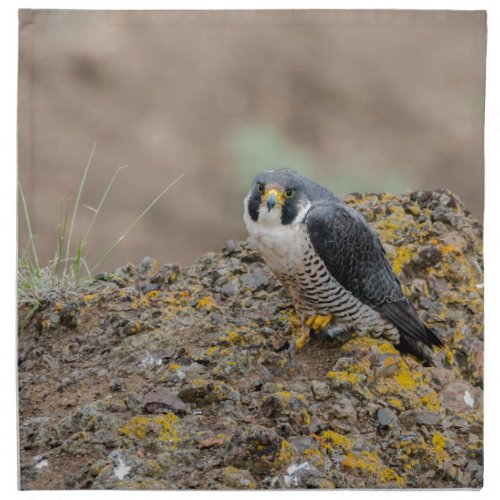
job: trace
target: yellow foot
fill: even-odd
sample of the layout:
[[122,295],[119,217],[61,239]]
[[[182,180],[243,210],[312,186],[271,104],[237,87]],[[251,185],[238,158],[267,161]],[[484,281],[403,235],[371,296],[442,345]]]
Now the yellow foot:
[[303,328],[300,335],[294,343],[293,348],[297,351],[301,349],[306,343],[310,337],[310,334],[308,329]]
[[318,315],[306,319],[305,324],[311,328],[316,332],[325,328],[326,328],[331,321],[333,316],[329,314],[325,316]]

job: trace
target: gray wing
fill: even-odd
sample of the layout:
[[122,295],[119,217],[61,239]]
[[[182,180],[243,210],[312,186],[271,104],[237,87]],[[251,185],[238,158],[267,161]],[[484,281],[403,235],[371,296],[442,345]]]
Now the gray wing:
[[[400,282],[395,275],[380,241],[374,230],[370,227],[362,215],[350,207],[335,200],[323,200],[313,204],[304,221],[312,244],[317,254],[321,257],[332,276],[346,289],[365,304],[376,310],[397,327],[401,334],[402,344],[413,344],[417,341],[423,342],[428,345],[442,345],[441,341],[423,322],[403,292]],[[414,346],[410,345],[407,351],[416,350]]]

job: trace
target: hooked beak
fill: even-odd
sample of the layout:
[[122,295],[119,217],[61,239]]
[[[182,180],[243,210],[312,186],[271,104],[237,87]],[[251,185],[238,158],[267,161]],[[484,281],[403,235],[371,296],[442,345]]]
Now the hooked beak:
[[268,211],[268,213],[277,205],[282,205],[282,195],[277,189],[273,188],[269,190],[264,194],[264,197]]
[[268,196],[266,201],[266,205],[269,213],[271,210],[278,202],[277,196],[273,193],[271,192]]

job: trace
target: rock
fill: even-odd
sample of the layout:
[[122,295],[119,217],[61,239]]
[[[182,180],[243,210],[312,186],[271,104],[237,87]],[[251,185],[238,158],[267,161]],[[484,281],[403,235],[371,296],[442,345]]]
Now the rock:
[[238,241],[232,240],[228,240],[225,245],[223,249],[223,253],[226,257],[242,251],[242,248]]
[[110,386],[109,386],[111,390],[116,391],[120,391],[122,388],[123,382],[121,378],[116,378],[111,381]]
[[397,422],[397,416],[396,412],[390,409],[386,408],[380,408],[377,413],[377,421],[378,425],[384,428],[392,426],[393,424]]
[[229,488],[234,489],[242,490],[249,489],[254,489],[256,486],[256,482],[253,477],[249,470],[239,469],[232,466],[228,466],[221,469],[222,483]]
[[439,393],[439,396],[443,405],[450,410],[458,412],[470,410],[482,405],[482,396],[478,389],[472,387],[471,385],[464,381],[458,381],[447,384]]
[[158,387],[145,395],[142,402],[146,411],[154,414],[172,411],[179,415],[183,415],[187,413],[188,409],[187,405],[174,393],[163,387]]
[[145,257],[144,257],[139,265],[138,269],[139,275],[143,278],[145,278],[149,272],[153,269],[155,260],[151,257],[147,256]]
[[310,421],[310,417],[307,411],[307,399],[301,394],[285,391],[280,391],[267,396],[263,400],[261,409],[263,415],[289,424],[294,427],[300,428],[309,425]]
[[312,391],[316,400],[321,401],[323,401],[329,398],[331,394],[331,391],[327,383],[319,381],[313,380],[312,383]]
[[291,453],[289,444],[281,438],[273,431],[273,430],[257,425],[238,429],[232,439],[224,462],[240,468],[247,469],[252,473],[259,475],[264,474],[268,474],[282,468],[289,462]]
[[400,356],[395,354],[389,353],[378,356],[374,364],[374,375],[376,378],[387,377],[392,375],[396,373],[399,368],[400,360]]
[[468,350],[467,361],[472,378],[472,382],[475,384],[482,385],[484,368],[484,343],[476,339],[472,339]]
[[357,419],[357,413],[350,399],[346,398],[340,398],[331,408],[331,415],[336,418],[345,419],[352,423],[356,423]]
[[177,274],[179,273],[180,269],[180,265],[176,263],[173,263],[162,266],[159,270],[151,279],[151,283],[156,283],[162,286],[165,284],[170,284],[175,282],[177,278]]
[[425,425],[431,425],[429,426],[435,425],[439,422],[441,418],[439,414],[438,413],[434,413],[428,410],[424,409],[425,410],[417,411],[415,415],[416,421],[418,424]]

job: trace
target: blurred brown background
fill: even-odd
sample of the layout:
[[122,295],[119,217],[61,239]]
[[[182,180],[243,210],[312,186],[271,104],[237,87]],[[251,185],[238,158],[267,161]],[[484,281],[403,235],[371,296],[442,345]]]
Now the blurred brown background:
[[[117,167],[125,164],[102,209],[88,241],[90,263],[97,261],[159,192],[183,171],[187,174],[139,223],[101,267],[110,270],[129,261],[137,263],[147,254],[163,262],[177,261],[187,265],[205,251],[218,250],[228,238],[246,238],[242,217],[242,200],[256,171],[290,165],[320,181],[340,195],[355,191],[400,191],[446,187],[456,192],[476,217],[483,218],[483,139],[486,38],[485,12],[423,11],[221,11],[217,12],[141,11],[22,11],[20,15],[19,104],[19,179],[26,196],[39,253],[45,261],[54,255],[62,197],[68,198],[69,216],[93,142],[98,143],[81,202],[95,208]],[[92,217],[91,210],[81,207],[74,236],[82,238]],[[19,242],[22,249],[27,239],[23,211],[19,212]]]

